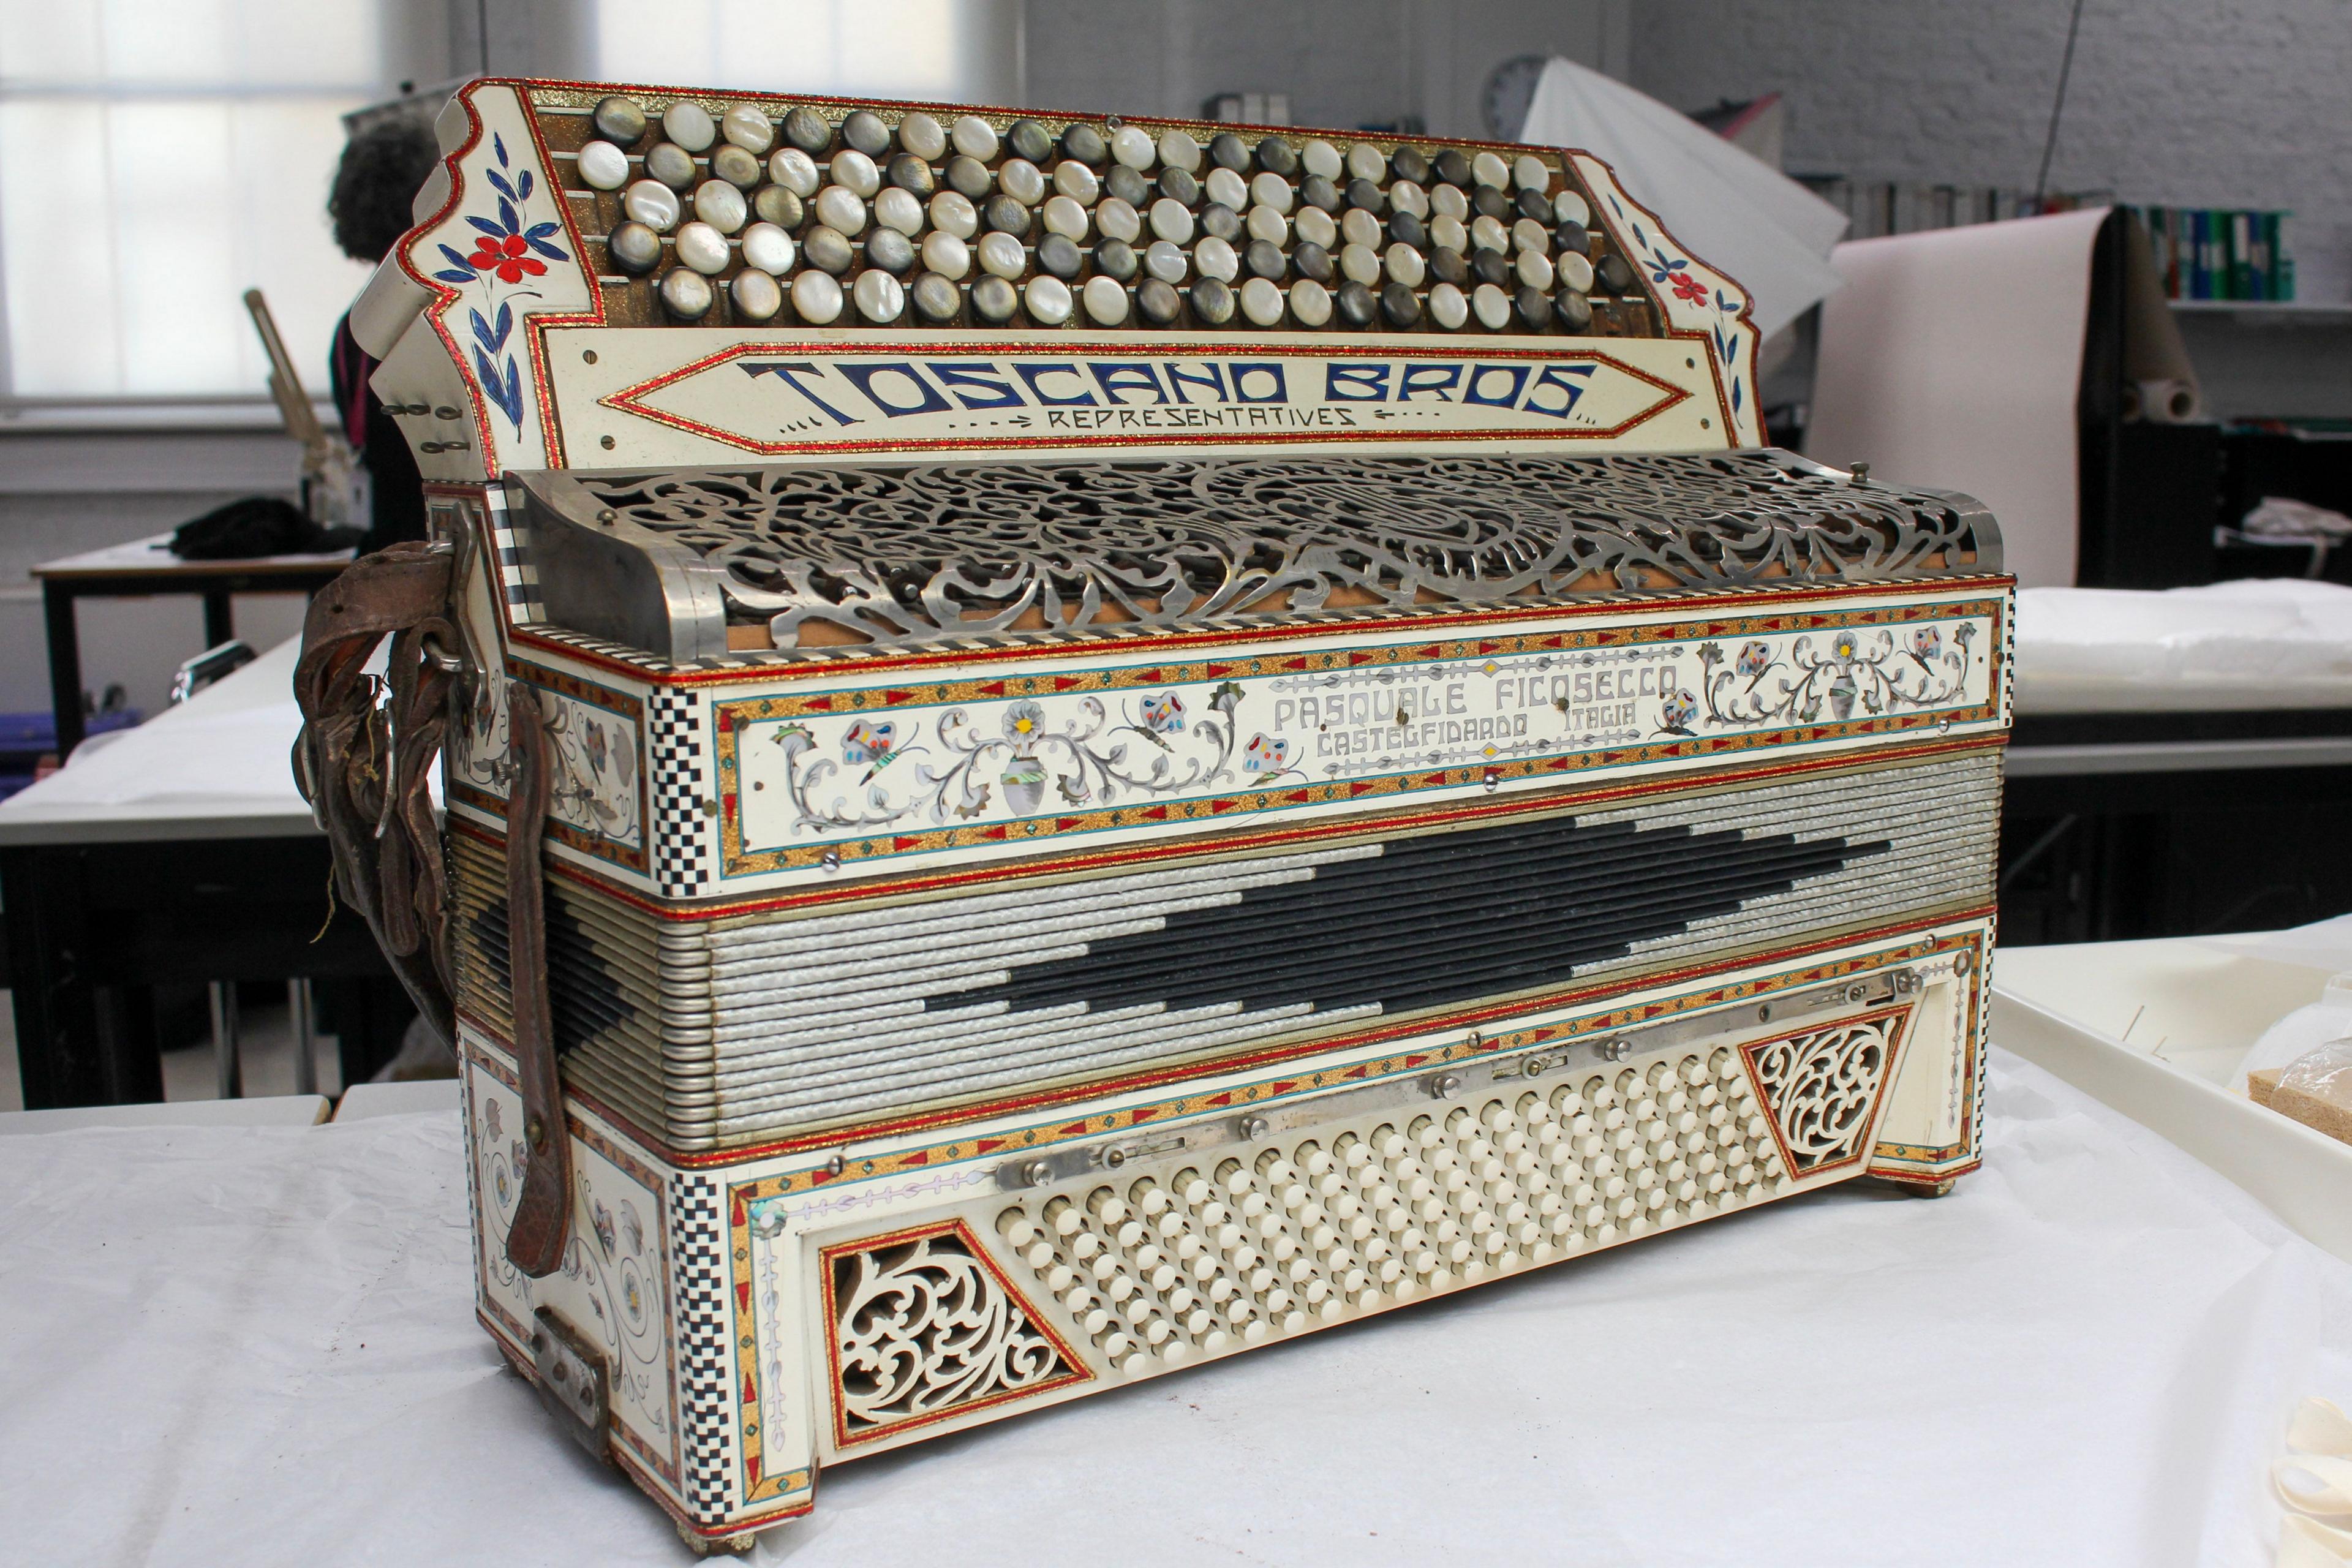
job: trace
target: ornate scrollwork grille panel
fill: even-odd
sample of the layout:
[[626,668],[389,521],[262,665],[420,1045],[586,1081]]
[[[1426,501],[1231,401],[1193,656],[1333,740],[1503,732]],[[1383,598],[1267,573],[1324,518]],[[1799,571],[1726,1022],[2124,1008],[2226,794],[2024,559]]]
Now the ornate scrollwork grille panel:
[[1879,1018],[1745,1047],[1750,1065],[1786,1153],[1791,1174],[1800,1179],[1853,1161],[1864,1153],[1863,1143],[1873,1122],[1873,1111],[1885,1079],[1899,1018]]
[[1180,458],[1149,461],[701,469],[643,475],[539,477],[551,500],[584,523],[605,517],[700,554],[719,574],[730,623],[767,622],[775,646],[911,645],[1007,632],[1174,627],[1279,615],[1536,604],[1574,595],[1945,576],[1999,570],[2000,542],[1987,517],[1961,497],[1857,485],[1776,451],[1674,456]]
[[960,1223],[951,1223],[826,1250],[824,1275],[829,1321],[833,1322],[836,1440],[845,1447],[1090,1377],[1088,1371],[988,1260]]

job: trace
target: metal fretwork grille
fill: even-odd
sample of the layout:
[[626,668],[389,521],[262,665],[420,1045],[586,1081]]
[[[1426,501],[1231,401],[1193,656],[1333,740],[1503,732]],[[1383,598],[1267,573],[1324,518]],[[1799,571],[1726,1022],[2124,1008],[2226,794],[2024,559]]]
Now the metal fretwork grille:
[[991,633],[1196,626],[1209,621],[1329,611],[1489,605],[1628,592],[1931,578],[1999,570],[1999,535],[1982,510],[1960,496],[1857,484],[1778,451],[1552,458],[1548,457],[1249,458],[1115,462],[800,467],[551,477],[557,504],[619,521],[700,554],[719,574],[730,623],[768,623],[775,646],[920,645]]

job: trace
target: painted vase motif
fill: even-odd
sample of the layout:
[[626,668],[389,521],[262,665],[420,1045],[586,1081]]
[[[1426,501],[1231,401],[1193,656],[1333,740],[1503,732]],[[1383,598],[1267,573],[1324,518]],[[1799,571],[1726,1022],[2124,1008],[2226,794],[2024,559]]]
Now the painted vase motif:
[[1048,776],[1045,764],[1035,757],[1015,755],[1002,776],[1005,803],[1016,814],[1026,815],[1038,809],[1044,800]]

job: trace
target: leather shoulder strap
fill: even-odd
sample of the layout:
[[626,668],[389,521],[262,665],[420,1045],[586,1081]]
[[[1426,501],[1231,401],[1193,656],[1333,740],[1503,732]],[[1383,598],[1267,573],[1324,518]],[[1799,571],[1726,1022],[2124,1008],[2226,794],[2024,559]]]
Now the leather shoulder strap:
[[[451,618],[456,554],[447,544],[403,543],[358,560],[311,601],[294,689],[304,723],[293,756],[295,779],[330,840],[340,898],[362,914],[426,1023],[455,1051],[446,871],[428,783],[446,738],[452,698],[464,669]],[[543,713],[529,689],[518,683],[509,691],[513,782],[509,802],[508,921],[514,1023],[530,1151],[507,1251],[518,1267],[538,1278],[558,1266],[567,1239],[570,1187],[569,1150],[547,998],[541,847],[550,784]],[[365,669],[384,639],[392,641],[382,678]]]

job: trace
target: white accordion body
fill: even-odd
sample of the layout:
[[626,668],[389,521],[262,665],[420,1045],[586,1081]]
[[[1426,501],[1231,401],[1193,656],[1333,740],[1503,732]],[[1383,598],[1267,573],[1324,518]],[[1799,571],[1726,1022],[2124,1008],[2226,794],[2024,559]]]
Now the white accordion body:
[[[1977,1165],[2011,603],[1993,521],[1968,498],[1887,487],[1764,447],[1745,295],[1675,243],[1594,158],[1572,152],[579,84],[478,80],[440,118],[445,168],[352,318],[426,478],[433,527],[462,557],[470,658],[535,690],[558,758],[546,831],[546,948],[574,1178],[563,1266],[530,1279],[503,1256],[524,1153],[506,965],[506,681],[487,679],[447,761],[448,858],[482,1322],[589,1447],[612,1457],[701,1542],[731,1541],[810,1508],[823,1468],[1868,1174],[1937,1188]],[[931,235],[960,209],[882,197],[981,177],[995,182],[971,210],[1019,241],[1009,291]],[[651,268],[613,254],[654,159],[686,170]],[[1150,299],[1151,238],[1177,231],[1183,281]],[[996,197],[1036,189],[1066,203],[1024,234]],[[903,277],[880,217],[916,228]],[[848,239],[845,272],[803,279]]]

